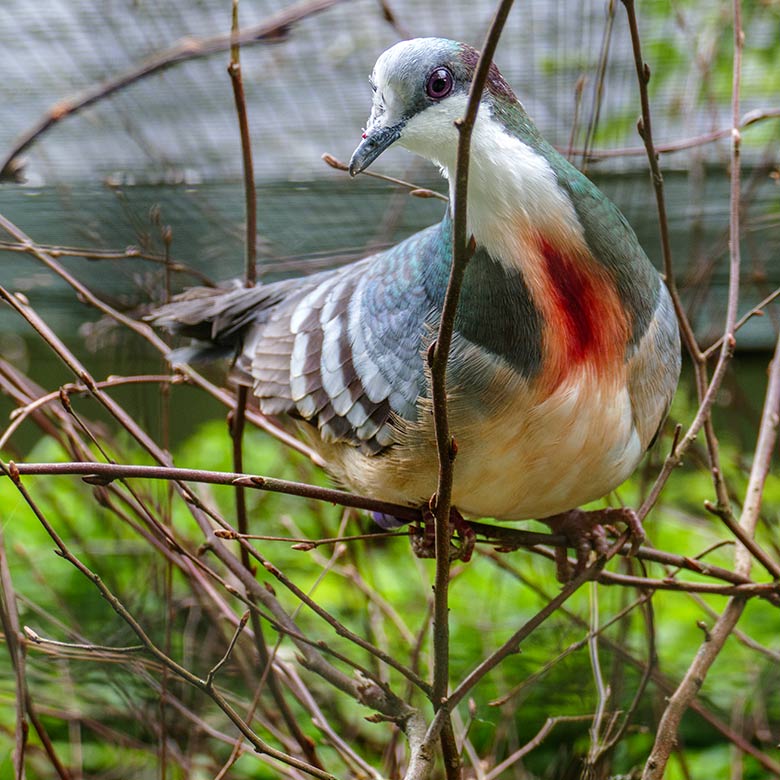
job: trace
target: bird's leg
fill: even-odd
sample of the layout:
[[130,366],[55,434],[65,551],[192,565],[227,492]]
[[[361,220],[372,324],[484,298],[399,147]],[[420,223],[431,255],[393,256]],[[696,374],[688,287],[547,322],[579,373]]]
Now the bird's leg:
[[558,581],[566,582],[581,573],[587,565],[592,550],[599,555],[606,553],[608,545],[605,529],[616,530],[605,524],[612,522],[623,522],[630,532],[631,540],[630,554],[635,554],[645,537],[644,530],[638,516],[634,510],[629,508],[605,508],[599,510],[587,511],[575,509],[540,520],[551,528],[554,533],[564,535],[576,553],[577,563],[573,570],[569,563],[566,547],[556,547],[555,552],[556,574]]
[[[453,506],[450,510],[450,524],[451,534],[457,532],[460,540],[459,544],[450,544],[450,559],[468,562],[473,554],[476,538],[476,534],[473,529],[457,510]],[[422,558],[435,558],[435,514],[428,508],[424,508],[423,513],[423,524],[418,534],[412,536],[412,547],[416,556]]]

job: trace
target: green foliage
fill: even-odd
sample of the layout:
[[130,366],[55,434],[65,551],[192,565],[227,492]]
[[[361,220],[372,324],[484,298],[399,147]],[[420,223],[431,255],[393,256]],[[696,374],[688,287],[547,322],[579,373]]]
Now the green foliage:
[[[601,626],[638,596],[629,589],[601,585],[591,594],[585,587],[472,690],[459,715],[470,722],[469,737],[477,754],[496,764],[539,732],[551,715],[564,718],[523,762],[528,778],[575,778],[590,744],[589,729],[598,700],[586,638],[595,594]],[[202,676],[223,654],[231,630],[219,630],[193,597],[199,592],[180,569],[173,569],[171,597],[166,601],[167,568],[162,556],[131,527],[93,499],[95,489],[72,477],[24,479],[39,506],[74,552],[105,581],[159,646],[169,645],[171,657]],[[255,548],[339,621],[406,664],[416,635],[421,635],[420,674],[429,677],[431,645],[427,625],[433,562],[415,559],[405,538],[378,538],[349,543],[336,552],[328,545],[308,552],[292,549],[290,542],[255,541]],[[107,772],[121,759],[127,779],[153,773],[159,725],[160,665],[144,652],[107,660],[88,653],[47,653],[33,645],[28,651],[28,682],[41,706],[53,712],[45,722],[57,749],[67,761],[73,734],[56,712],[66,682],[68,707],[97,722],[108,722],[130,741],[121,746],[85,725],[81,730],[82,760],[87,773]],[[48,639],[119,647],[139,642],[86,578],[52,552],[52,543],[8,480],[0,482],[0,500],[5,508],[5,535],[22,621]],[[451,590],[451,678],[455,685],[557,593],[551,562],[520,549],[509,554],[477,555],[469,565],[456,565]],[[703,500],[713,498],[711,478],[694,456],[672,478],[647,526],[651,542],[661,549],[693,555],[728,537],[718,520],[703,510]],[[777,669],[769,660],[732,638],[710,674],[699,699],[726,721],[736,705],[749,717],[755,708],[769,724],[780,721]],[[375,531],[365,516],[296,497],[248,490],[251,532],[270,536],[315,538]],[[652,600],[660,672],[674,682],[681,678],[712,619],[690,595],[661,591]],[[638,608],[604,632],[597,659],[614,692],[608,706],[624,712],[638,687],[647,652],[645,622]],[[327,719],[348,729],[350,746],[376,767],[393,727],[363,721],[369,711],[312,676],[305,676]],[[325,475],[262,432],[247,431],[245,468],[247,472],[328,485]],[[724,777],[732,757],[725,737],[691,713],[683,721],[684,757],[692,776]],[[233,466],[224,421],[205,421],[175,449],[178,466],[230,471]],[[646,758],[657,706],[667,692],[652,683],[615,754],[613,772],[627,774]],[[229,746],[201,737],[193,742],[191,725],[169,711],[166,731],[174,750],[190,750],[190,777],[208,777],[229,756]],[[375,657],[357,648],[304,607],[296,619],[303,632],[368,669],[380,670]],[[9,767],[14,719],[12,673],[4,656],[0,705],[0,774]],[[739,627],[756,641],[774,646],[780,622],[764,602],[750,602]],[[233,727],[206,697],[167,677],[170,690],[213,727],[229,733]],[[178,542],[196,554],[203,539],[184,503],[174,500],[171,520]],[[233,657],[217,677],[221,688],[245,708],[250,697],[237,659]],[[209,486],[198,490],[200,498],[234,524],[234,489]],[[169,494],[165,483],[134,481],[134,488],[165,517]],[[306,711],[293,702],[297,719],[333,767],[340,763]],[[247,754],[233,768],[231,777],[274,778],[277,773]],[[724,442],[721,453],[731,481],[743,487],[742,459],[736,447]],[[648,486],[641,472],[620,489],[620,500],[637,505]],[[258,574],[291,612],[300,602],[261,567]],[[68,457],[58,446],[43,438],[28,460],[55,461]],[[766,509],[776,522],[780,480],[774,475],[768,486]],[[672,416],[689,420],[695,401],[680,392]],[[729,568],[733,549],[730,545],[709,552],[706,561]],[[380,673],[395,692],[406,689],[402,675],[383,666]],[[47,777],[47,762],[32,758],[29,777]],[[144,461],[141,453],[116,446],[122,463]],[[291,644],[283,639],[279,656],[294,664]],[[235,655],[251,658],[251,644],[241,639]],[[746,759],[745,777],[762,777],[752,759]],[[708,596],[703,600],[719,612],[724,597]],[[650,563],[646,576],[664,577],[663,567]],[[426,700],[417,692],[409,701],[426,712]],[[641,573],[625,561],[610,568]],[[697,583],[708,579],[687,571],[683,578]],[[259,722],[256,726],[262,737],[275,741]],[[676,764],[668,776],[685,777]],[[653,458],[669,446],[665,437]],[[207,553],[199,553],[210,566],[216,563]]]

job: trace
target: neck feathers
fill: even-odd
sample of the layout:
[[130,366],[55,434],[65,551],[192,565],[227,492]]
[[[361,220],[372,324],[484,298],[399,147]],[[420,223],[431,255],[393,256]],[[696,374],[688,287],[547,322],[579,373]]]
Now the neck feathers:
[[545,157],[515,136],[507,133],[496,119],[489,114],[475,125],[471,154],[468,211],[469,230],[480,245],[509,272],[522,275],[543,321],[543,366],[539,379],[546,390],[559,386],[572,371],[589,370],[601,379],[619,375],[623,368],[626,345],[631,336],[628,316],[621,302],[614,278],[608,269],[593,256],[585,239],[584,230],[570,197],[559,185],[557,175]]

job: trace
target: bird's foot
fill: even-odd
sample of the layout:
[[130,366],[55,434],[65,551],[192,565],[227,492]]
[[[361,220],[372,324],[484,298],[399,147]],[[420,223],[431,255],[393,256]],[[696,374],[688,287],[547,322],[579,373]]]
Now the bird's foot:
[[[451,535],[457,532],[459,540],[456,544],[452,535],[450,541],[450,560],[461,560],[466,563],[471,559],[476,541],[476,532],[455,508],[450,509],[450,525]],[[420,558],[435,558],[436,553],[435,540],[435,515],[431,510],[426,508],[423,512],[423,526],[418,529],[418,533],[411,537],[412,548],[416,556]]]
[[608,523],[621,522],[625,524],[630,533],[631,545],[630,555],[636,553],[645,537],[644,529],[638,516],[634,510],[629,508],[606,508],[599,510],[587,511],[575,509],[540,520],[551,528],[554,533],[564,535],[576,553],[576,565],[572,568],[567,555],[567,547],[555,547],[556,577],[561,582],[566,582],[579,575],[587,566],[591,551],[601,556],[608,551],[607,530],[616,535],[618,531]]

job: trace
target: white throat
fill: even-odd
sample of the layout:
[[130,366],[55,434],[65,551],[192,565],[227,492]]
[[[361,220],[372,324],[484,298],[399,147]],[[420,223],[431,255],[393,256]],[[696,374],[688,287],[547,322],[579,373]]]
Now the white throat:
[[[536,152],[527,144],[508,134],[490,114],[487,104],[482,103],[471,138],[468,196],[468,231],[496,258],[513,266],[523,251],[520,245],[539,233],[555,235],[568,244],[584,243],[584,234],[569,196],[559,187],[555,173],[545,158]],[[399,143],[439,165],[443,174],[450,181],[450,199],[454,201],[455,164],[458,134],[453,124],[454,118],[465,115],[466,96],[453,96],[444,103],[429,108],[408,122]]]

